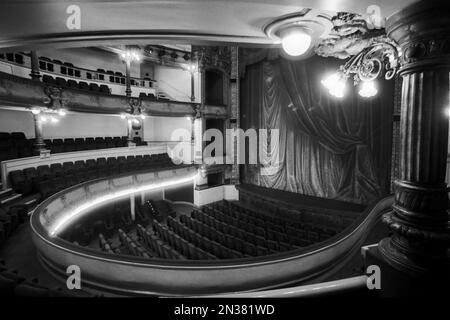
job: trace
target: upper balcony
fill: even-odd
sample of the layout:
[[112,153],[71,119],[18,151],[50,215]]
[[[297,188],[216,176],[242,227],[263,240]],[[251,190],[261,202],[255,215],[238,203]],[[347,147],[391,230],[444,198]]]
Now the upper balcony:
[[[116,95],[125,95],[126,85],[126,76],[118,71],[98,69],[96,70],[91,70],[75,66],[71,63],[45,57],[39,57],[38,61],[42,81],[48,83],[54,83],[59,86],[84,90],[99,91]],[[0,71],[25,78],[31,78],[31,58],[29,54],[23,53],[0,53]],[[142,78],[130,77],[132,97],[139,97],[147,96],[151,98],[167,100],[170,98],[158,89],[157,81],[147,78]]]

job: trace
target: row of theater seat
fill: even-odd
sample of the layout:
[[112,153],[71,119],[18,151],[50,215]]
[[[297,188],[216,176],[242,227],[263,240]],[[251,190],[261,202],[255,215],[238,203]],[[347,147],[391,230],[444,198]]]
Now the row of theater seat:
[[9,207],[0,204],[0,247],[6,240],[6,239],[10,237],[13,233],[19,226],[21,224],[27,221],[27,214],[30,209],[29,205],[22,204],[24,205],[13,205]]
[[[193,241],[189,241],[185,238],[170,229],[165,225],[160,224],[158,221],[154,220],[153,223],[153,232],[166,243],[176,250],[178,252],[187,258],[193,260],[199,260],[216,259],[216,257],[225,258],[229,255],[225,250],[220,251],[220,249],[216,250],[214,255],[212,250],[205,250],[207,241],[204,239],[196,238],[200,241],[197,241],[198,246],[193,243]],[[212,248],[218,245],[217,244],[211,243]]]
[[81,77],[81,73],[79,69],[69,62],[63,62],[59,60],[55,59],[49,59],[51,58],[41,56],[40,58],[39,56],[39,68],[44,71],[54,72],[55,70],[55,65],[60,67],[58,68],[60,68],[59,72],[65,75],[73,76],[78,78]]
[[201,212],[195,211],[192,214],[192,218],[182,216],[181,222],[190,228],[199,233],[230,248],[231,248],[250,256],[261,256],[273,253],[292,250],[301,246],[305,246],[310,244],[298,241],[293,244],[282,240],[289,240],[287,239],[279,239],[274,236],[271,240],[239,228],[238,227],[221,222]]
[[[46,147],[51,150],[52,153],[73,152],[78,151],[100,149],[114,148],[123,147],[127,147],[127,139],[126,135],[121,137],[96,137],[78,138],[54,139],[52,140],[48,139],[44,140]],[[134,137],[133,142],[138,146],[148,145],[148,144],[139,137]]]
[[[272,222],[265,221],[266,231],[264,236],[259,227],[251,227],[257,220],[259,225],[264,225],[261,218],[266,216],[248,209],[245,209],[234,203],[225,202],[229,207],[218,204],[214,204],[215,213],[210,207],[203,210],[209,213],[219,220],[234,225],[238,225],[238,221],[242,221],[239,226],[251,232],[255,232],[272,240],[287,242],[300,247],[328,239],[344,229],[345,228],[342,224],[334,225],[325,225],[321,219],[315,219],[306,223],[298,222],[294,222],[290,223],[280,219],[275,225],[275,220],[271,219]],[[243,211],[252,219],[247,219],[250,223],[243,221]]]
[[[353,223],[353,219],[338,214],[335,210],[326,214],[322,208],[306,208],[302,210],[289,210],[289,213],[293,220],[289,221],[287,217],[279,218],[265,214],[262,211],[256,212],[243,207],[235,203],[224,201],[225,205],[219,204],[215,204],[225,210],[227,206],[234,209],[231,211],[238,213],[240,212],[252,217],[252,219],[268,219],[281,225],[284,225],[284,230],[280,231],[289,234],[294,234],[300,232],[299,230],[314,231],[325,237],[330,237],[343,230]],[[264,207],[265,201],[255,207]],[[229,212],[226,209],[225,212]]]
[[[55,139],[45,139],[44,143],[47,149],[54,153],[71,152],[87,150],[126,147],[127,145],[127,137],[121,136],[123,137],[97,137],[77,138]],[[24,132],[14,132],[10,133],[4,132],[0,132],[0,161],[8,160],[33,156],[33,150],[35,142],[35,139],[26,139]],[[148,144],[139,137],[134,137],[133,142],[138,146],[143,146]]]
[[167,154],[153,154],[153,155],[118,157],[91,159],[84,161],[67,162],[41,166],[12,171],[10,174],[10,179],[12,187],[15,191],[23,195],[31,194],[34,192],[40,193],[43,198],[47,197],[58,191],[79,183],[97,178],[110,176],[116,174],[142,170],[159,169],[175,166]]
[[181,254],[176,250],[162,240],[154,233],[149,230],[145,229],[142,225],[138,224],[137,227],[137,236],[140,242],[141,243],[152,252],[152,257],[155,257],[163,259],[170,259],[183,260],[187,258]]
[[281,219],[264,215],[242,207],[234,203],[228,202],[224,202],[228,205],[219,204],[215,204],[215,208],[229,216],[247,223],[253,224],[260,227],[265,227],[269,229],[286,235],[287,237],[294,238],[298,236],[302,239],[304,239],[306,234],[308,234],[307,238],[314,240],[319,237],[322,240],[333,236],[344,228],[340,223],[333,224],[334,217],[330,217],[330,219],[325,219],[326,216],[317,213],[317,217],[308,213],[308,215],[304,215],[302,222],[291,222]]
[[27,140],[23,132],[14,132],[10,133],[6,132],[0,132],[0,161],[9,160],[17,158],[27,157],[32,156],[32,152],[33,148],[34,140]]
[[99,239],[99,247],[100,247],[102,251],[112,254],[119,254],[122,252],[119,252],[113,251],[111,244],[107,241],[103,234],[99,233],[98,237]]
[[317,220],[321,220],[326,224],[337,226],[346,227],[352,224],[355,218],[355,210],[353,207],[351,210],[327,208],[322,207],[320,203],[314,204],[301,204],[289,205],[284,202],[253,192],[243,189],[240,190],[240,203],[244,203],[252,208],[258,209],[258,211],[267,214],[292,222],[299,222],[303,225],[307,222],[312,222],[316,224]]
[[[80,68],[76,67],[71,63],[67,62],[63,62],[59,60],[55,59],[51,59],[47,57],[39,57],[39,66],[41,70],[52,72],[55,72],[55,66],[59,68],[59,73],[70,76],[79,78],[83,76],[81,73]],[[86,79],[91,80],[96,78],[99,80],[104,81],[107,76],[110,82],[120,84],[125,84],[126,80],[125,76],[122,72],[100,69],[95,70],[97,71],[86,71]],[[136,85],[136,79],[131,79],[131,85]],[[21,57],[17,59],[22,58],[22,65],[23,63],[23,57],[16,55]],[[10,62],[11,57],[6,57]],[[143,78],[146,80],[152,80],[149,78]]]
[[[239,229],[248,233],[265,239],[293,245],[294,246],[305,246],[304,240],[306,239],[295,236],[288,236],[287,234],[271,229],[270,224],[267,229],[253,225],[253,224],[244,222],[236,218],[234,218],[218,210],[214,209],[210,207],[206,207],[201,210],[208,215],[216,221],[221,222],[226,225]],[[208,223],[211,223],[209,219],[204,221]],[[317,234],[315,234],[315,238],[317,238]]]
[[45,83],[56,86],[64,88],[76,89],[81,90],[88,91],[96,93],[111,94],[111,90],[108,86],[103,84],[99,85],[95,83],[88,83],[84,81],[80,81],[78,82],[72,79],[67,80],[61,77],[54,77],[47,75],[43,75],[42,80]]
[[[266,247],[258,244],[257,241],[252,242],[250,238],[255,235],[249,235],[245,239],[235,236],[231,230],[232,228],[225,225],[223,229],[216,229],[201,222],[184,215],[180,216],[180,221],[175,220],[169,221],[169,225],[177,232],[184,234],[188,237],[194,233],[198,234],[210,241],[218,244],[233,252],[233,258],[239,258],[253,256],[264,256],[275,252],[279,252],[279,247],[277,246],[276,250],[270,250]],[[291,247],[286,246],[287,250]],[[230,231],[230,234],[225,232]]]
[[24,64],[24,60],[22,55],[17,53],[0,53],[0,60],[5,60],[9,62],[13,62],[19,64]]
[[149,252],[138,242],[133,241],[122,229],[118,230],[119,239],[121,243],[126,249],[126,251],[128,251],[130,255],[138,256],[146,258],[150,258],[151,256],[150,252]]
[[[100,234],[108,236],[116,235],[118,227],[129,231],[133,225],[133,221],[131,220],[129,206],[127,210],[123,205],[115,205],[114,207],[108,208],[108,214],[100,218],[97,218],[91,221],[86,221],[82,223],[78,223],[72,227],[67,229],[61,236],[62,238],[82,246],[87,246],[94,240],[96,236]],[[111,248],[115,250],[117,248]]]

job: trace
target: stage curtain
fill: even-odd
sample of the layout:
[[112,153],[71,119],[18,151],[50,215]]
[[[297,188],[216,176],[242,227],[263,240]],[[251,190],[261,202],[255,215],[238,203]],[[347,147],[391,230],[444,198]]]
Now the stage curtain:
[[280,139],[271,147],[279,156],[280,166],[275,172],[261,174],[261,165],[245,165],[241,170],[242,182],[309,195],[368,204],[387,194],[389,189],[392,133],[393,82],[378,81],[379,94],[374,98],[362,98],[357,93],[358,88],[352,86],[349,80],[345,99],[337,99],[330,95],[319,81],[327,75],[337,70],[342,61],[317,57],[313,57],[303,61],[291,61],[284,59],[266,60],[247,67],[245,75],[241,82],[241,128],[279,129]]

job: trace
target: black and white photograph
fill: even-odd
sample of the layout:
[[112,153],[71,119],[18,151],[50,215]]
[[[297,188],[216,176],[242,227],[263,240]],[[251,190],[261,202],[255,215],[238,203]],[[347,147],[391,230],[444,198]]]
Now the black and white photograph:
[[446,0],[55,0],[1,0],[0,9],[0,296],[10,299],[43,298],[47,301],[103,301],[128,297],[161,312],[159,319],[218,319],[223,318],[288,319],[287,312],[302,298],[376,300],[386,298],[435,296],[450,298],[449,130],[450,116],[450,3]]

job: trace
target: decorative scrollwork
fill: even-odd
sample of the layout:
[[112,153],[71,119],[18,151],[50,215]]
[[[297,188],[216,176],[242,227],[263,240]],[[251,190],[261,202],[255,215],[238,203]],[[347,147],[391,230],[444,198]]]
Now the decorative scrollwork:
[[141,111],[142,100],[137,98],[129,98],[128,103],[130,108],[129,109],[129,113],[132,115],[141,115],[142,112]]
[[399,51],[394,43],[387,41],[383,41],[374,43],[360,52],[360,53],[352,57],[345,65],[341,67],[341,71],[347,76],[354,73],[354,80],[356,85],[359,81],[372,81],[379,77],[383,70],[385,79],[389,80],[393,78],[397,72],[399,65]]
[[68,100],[63,98],[62,97],[62,91],[63,91],[60,87],[52,86],[45,86],[44,88],[44,92],[47,96],[45,97],[43,102],[51,109],[58,109],[62,108],[64,109]]

